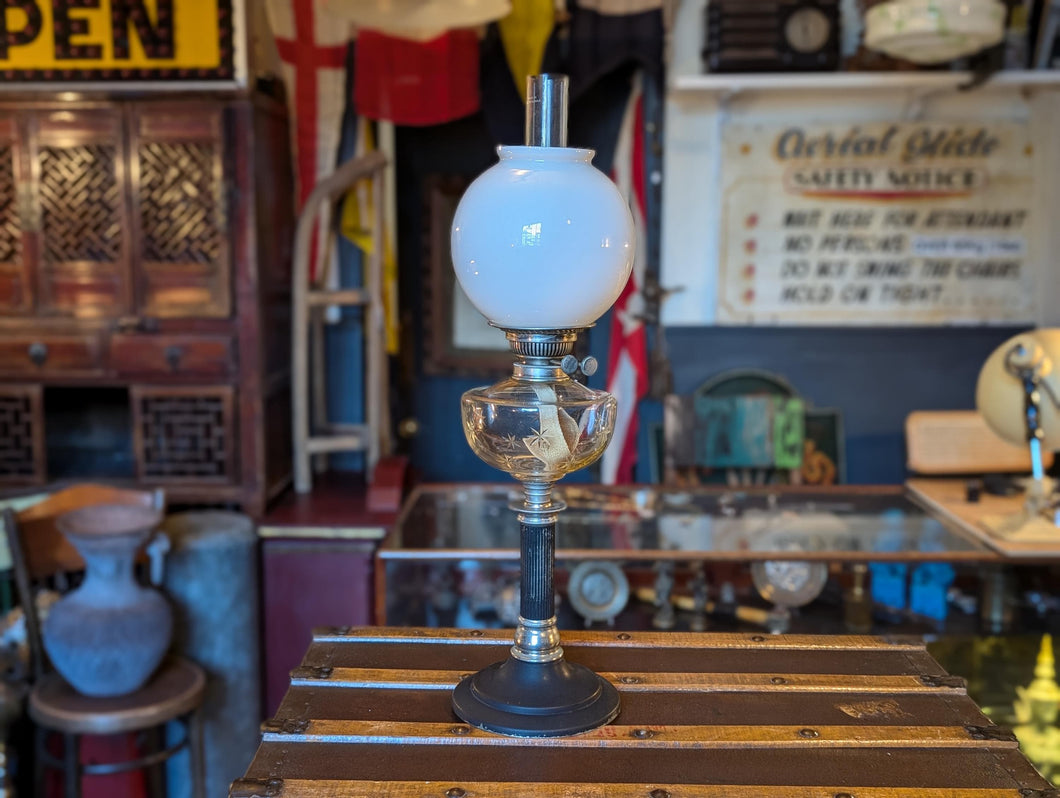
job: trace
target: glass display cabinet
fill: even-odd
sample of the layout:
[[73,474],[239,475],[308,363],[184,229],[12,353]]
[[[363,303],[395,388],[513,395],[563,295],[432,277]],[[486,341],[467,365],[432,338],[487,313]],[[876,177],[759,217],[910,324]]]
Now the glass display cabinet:
[[[1007,607],[1018,590],[999,555],[981,542],[927,514],[900,486],[854,486],[824,489],[776,487],[671,489],[657,486],[615,487],[576,485],[556,489],[568,508],[557,529],[556,548],[559,622],[571,626],[606,623],[625,628],[723,628],[732,623],[776,631],[860,632],[892,623],[895,631],[938,631],[955,622],[974,627],[993,618],[997,627],[1013,622]],[[419,486],[410,496],[397,523],[377,553],[376,621],[391,625],[510,626],[518,604],[519,524],[507,507],[518,498],[518,489],[498,483]]]

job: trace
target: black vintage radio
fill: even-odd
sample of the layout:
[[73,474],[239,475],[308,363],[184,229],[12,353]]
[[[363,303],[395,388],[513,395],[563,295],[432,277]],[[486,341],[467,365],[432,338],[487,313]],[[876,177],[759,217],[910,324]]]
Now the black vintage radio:
[[839,0],[709,0],[706,10],[704,60],[708,72],[823,71],[837,69],[839,62]]

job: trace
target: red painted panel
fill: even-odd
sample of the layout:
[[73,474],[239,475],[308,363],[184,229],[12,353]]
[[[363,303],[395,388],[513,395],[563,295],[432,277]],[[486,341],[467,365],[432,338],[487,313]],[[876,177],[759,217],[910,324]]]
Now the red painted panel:
[[361,541],[297,540],[270,539],[263,542],[263,571],[265,700],[267,718],[274,714],[288,688],[290,670],[299,665],[310,644],[314,626],[370,625],[372,620],[373,582],[372,574],[374,543]]

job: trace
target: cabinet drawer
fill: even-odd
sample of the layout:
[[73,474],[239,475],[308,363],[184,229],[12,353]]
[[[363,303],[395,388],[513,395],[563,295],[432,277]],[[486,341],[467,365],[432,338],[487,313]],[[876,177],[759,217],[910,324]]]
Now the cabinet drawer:
[[231,340],[218,336],[180,335],[130,335],[120,334],[112,337],[110,347],[110,368],[119,374],[152,375],[173,375],[182,374],[198,376],[219,377],[227,376],[233,369]]
[[0,337],[0,372],[13,373],[24,375],[43,373],[53,374],[58,373],[84,374],[100,371],[101,365],[99,338],[91,335],[45,335],[37,336],[17,334]]

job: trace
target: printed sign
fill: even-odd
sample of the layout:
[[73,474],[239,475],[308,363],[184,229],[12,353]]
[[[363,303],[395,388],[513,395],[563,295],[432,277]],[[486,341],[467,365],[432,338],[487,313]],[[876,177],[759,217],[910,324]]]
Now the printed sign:
[[951,322],[1022,322],[1034,319],[1033,277],[1028,250],[1033,182],[1032,151],[1027,125],[1013,122],[924,123],[729,125],[723,135],[719,319],[726,322],[821,324],[939,324]]
[[234,58],[236,14],[240,0],[0,0],[0,84],[7,88],[40,82],[113,83],[117,88],[145,81],[230,83],[241,80]]

